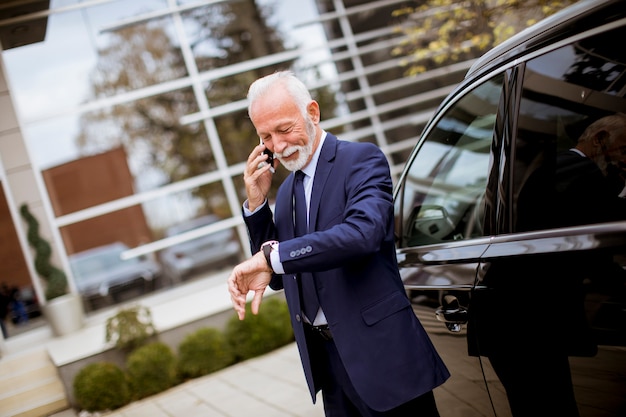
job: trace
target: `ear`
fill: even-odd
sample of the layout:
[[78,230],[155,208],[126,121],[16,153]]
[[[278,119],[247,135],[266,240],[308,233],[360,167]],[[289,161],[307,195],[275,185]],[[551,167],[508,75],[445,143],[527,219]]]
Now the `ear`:
[[307,106],[307,112],[311,120],[316,124],[320,122],[320,110],[318,102],[314,100],[312,100]]
[[605,130],[601,130],[595,133],[592,140],[593,145],[599,148],[605,153],[607,152],[607,146],[606,142],[610,137],[610,133]]

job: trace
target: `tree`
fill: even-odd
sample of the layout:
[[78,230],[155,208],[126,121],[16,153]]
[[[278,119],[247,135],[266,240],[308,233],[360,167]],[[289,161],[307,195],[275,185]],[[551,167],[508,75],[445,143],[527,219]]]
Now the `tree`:
[[392,55],[406,57],[401,64],[407,67],[405,74],[409,76],[424,72],[435,67],[461,60],[474,58],[489,49],[501,43],[523,29],[575,2],[575,0],[469,0],[461,2],[453,0],[428,0],[421,5],[409,6],[394,11],[393,16],[399,20],[395,30],[405,35],[392,51]]
[[[164,183],[171,183],[212,171],[217,168],[207,132],[201,123],[183,125],[179,123],[180,117],[200,111],[192,87],[177,90],[126,103],[83,115],[80,121],[80,132],[76,141],[82,155],[94,154],[123,144],[130,156],[132,173],[150,172]],[[162,21],[150,21],[144,24],[125,27],[111,32],[106,46],[100,49],[98,63],[91,76],[93,99],[102,98],[188,76],[182,52],[167,33]],[[280,36],[271,28],[266,25],[264,16],[252,0],[209,5],[194,9],[183,16],[198,70],[203,71],[284,50]],[[230,115],[216,120],[216,127],[230,162],[244,161],[258,139],[250,124],[241,123],[241,115]],[[222,104],[244,99],[250,81],[263,74],[245,73],[211,82],[206,86],[205,93],[212,107]],[[226,202],[220,183],[212,183],[194,191],[194,197],[203,199],[206,212],[227,213]]]

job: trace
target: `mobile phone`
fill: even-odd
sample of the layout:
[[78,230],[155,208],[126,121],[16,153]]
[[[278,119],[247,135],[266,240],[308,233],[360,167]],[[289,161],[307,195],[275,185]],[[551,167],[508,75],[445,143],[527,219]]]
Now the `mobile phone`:
[[[272,174],[275,173],[275,170],[273,166],[274,157],[273,156],[273,152],[266,148],[262,153],[268,155],[268,157],[265,162],[266,162],[271,165],[270,171]],[[261,144],[263,144],[262,138],[260,141]]]
[[266,149],[262,152],[267,155],[268,155],[268,157],[266,161],[269,164],[273,167],[273,161],[274,159],[273,154],[274,153],[269,150],[270,149]]

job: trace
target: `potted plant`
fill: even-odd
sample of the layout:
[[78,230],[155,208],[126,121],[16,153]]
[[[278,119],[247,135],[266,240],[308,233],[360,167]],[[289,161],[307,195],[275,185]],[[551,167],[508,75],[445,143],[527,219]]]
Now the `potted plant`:
[[68,292],[67,278],[65,272],[49,263],[52,252],[51,244],[39,235],[39,223],[29,210],[27,204],[21,204],[20,213],[28,226],[27,238],[29,243],[35,252],[34,266],[36,271],[46,282],[45,296],[46,302],[42,309],[55,335],[60,336],[74,332],[83,326],[83,311],[82,300],[78,295]]

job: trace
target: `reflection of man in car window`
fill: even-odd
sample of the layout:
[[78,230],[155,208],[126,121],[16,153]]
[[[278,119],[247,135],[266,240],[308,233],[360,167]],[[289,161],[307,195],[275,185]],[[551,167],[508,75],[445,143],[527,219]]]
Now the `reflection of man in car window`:
[[[612,257],[597,253],[564,251],[543,255],[493,260],[488,267],[483,282],[490,291],[474,294],[473,318],[468,329],[471,354],[478,354],[474,347],[478,345],[480,354],[488,357],[507,393],[513,416],[528,416],[536,413],[540,403],[542,415],[578,416],[568,356],[596,356],[598,339],[592,331],[584,304],[591,285],[596,293],[612,293],[624,280],[623,271],[616,270]],[[589,125],[580,137],[575,147],[550,157],[548,152],[541,166],[529,178],[518,202],[518,231],[536,230],[607,222],[626,218],[626,200],[618,196],[624,187],[624,164],[626,141],[626,114],[617,114],[602,118]],[[520,282],[529,285],[521,289]]]
[[516,230],[518,232],[607,222],[626,219],[625,181],[626,177],[626,114],[616,113],[599,119],[587,126],[574,147],[554,155],[549,151],[544,151],[543,161],[540,166],[531,173],[521,189],[517,205]]
[[618,113],[600,119],[589,125],[580,137],[575,147],[560,154],[557,158],[557,164],[555,184],[555,194],[557,207],[554,226],[570,226],[620,220],[626,218],[626,199],[618,197],[624,192],[626,173],[626,114]]

